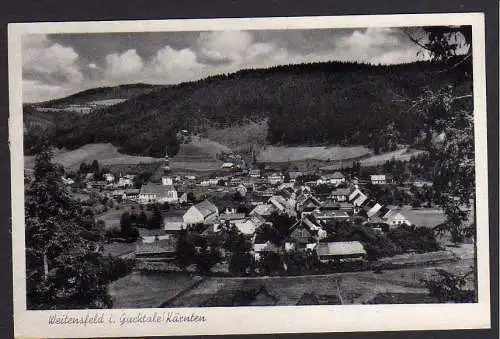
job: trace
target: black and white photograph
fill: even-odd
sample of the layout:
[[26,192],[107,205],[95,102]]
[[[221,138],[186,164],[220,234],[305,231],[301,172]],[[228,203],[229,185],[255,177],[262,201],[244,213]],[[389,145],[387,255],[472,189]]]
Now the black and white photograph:
[[[488,220],[484,51],[482,16],[463,14],[390,18],[360,17],[351,25],[339,19],[301,21],[262,19],[251,25],[237,19],[180,25],[130,25],[67,25],[19,24],[16,42],[9,41],[20,54],[10,57],[19,77],[17,87],[11,87],[11,149],[18,149],[13,170],[14,271],[15,305],[21,312],[54,311],[37,322],[47,327],[64,324],[84,324],[87,329],[109,318],[98,310],[117,311],[115,320],[108,320],[126,330],[152,322],[205,327],[211,312],[289,313],[322,311],[321,318],[355,305],[369,314],[388,305],[423,312],[420,317],[433,317],[432,307],[477,307],[489,311],[488,258]],[[489,312],[482,319],[480,314],[464,316],[485,321],[466,326],[489,326]]]

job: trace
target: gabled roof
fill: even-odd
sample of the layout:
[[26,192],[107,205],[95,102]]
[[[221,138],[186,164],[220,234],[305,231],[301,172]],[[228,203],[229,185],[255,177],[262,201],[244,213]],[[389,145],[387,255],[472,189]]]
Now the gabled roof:
[[151,194],[164,195],[168,192],[175,191],[175,190],[174,186],[170,185],[163,185],[152,183],[148,183],[143,185],[142,186],[139,194]]
[[245,214],[243,213],[223,213],[219,215],[219,219],[222,220],[241,220],[245,218]]
[[205,200],[193,206],[194,207],[202,214],[204,218],[205,218],[210,215],[216,213],[218,213],[218,210],[216,206],[208,200]]
[[176,242],[171,240],[159,240],[161,241],[156,241],[152,243],[141,243],[137,245],[136,250],[136,255],[158,254],[159,253],[171,253],[175,252],[176,248]]
[[340,256],[345,255],[363,255],[367,253],[363,246],[359,241],[347,241],[343,242],[320,242],[316,249],[318,256],[325,255],[330,255],[334,256],[336,255]]
[[345,177],[341,172],[337,171],[335,172],[331,175],[328,177],[331,179],[345,179]]
[[320,209],[328,210],[329,209],[337,209],[340,207],[340,203],[336,201],[329,199],[322,202]]
[[398,212],[394,212],[390,214],[385,218],[388,220],[400,219],[403,220],[408,220],[402,213]]
[[334,190],[331,193],[332,196],[344,196],[342,195],[349,196],[352,192],[353,191],[349,188],[338,188]]
[[269,241],[270,241],[270,237],[265,233],[260,232],[256,232],[255,235],[255,237],[253,243],[256,244],[264,244]]
[[320,200],[315,197],[311,195],[309,195],[299,201],[298,203],[299,205],[303,205],[309,202],[311,202],[315,205],[319,207],[321,204]]
[[290,170],[289,175],[291,179],[295,179],[303,175],[303,172],[297,171],[291,171]]

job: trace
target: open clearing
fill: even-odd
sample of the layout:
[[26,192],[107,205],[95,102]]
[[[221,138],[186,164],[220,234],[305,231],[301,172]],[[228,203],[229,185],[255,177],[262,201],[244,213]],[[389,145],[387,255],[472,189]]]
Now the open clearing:
[[[117,164],[124,165],[146,163],[152,163],[162,161],[161,159],[151,157],[124,155],[126,154],[119,153],[116,147],[109,143],[98,143],[94,144],[88,144],[74,150],[69,151],[65,150],[55,151],[53,161],[56,163],[61,165],[70,170],[74,170],[78,169],[81,163],[89,163],[97,159],[101,165],[113,165]],[[34,156],[25,156],[25,168],[30,169],[34,166]]]
[[158,307],[164,301],[174,296],[193,283],[194,279],[185,274],[179,273],[171,273],[167,274],[157,273],[145,273],[133,272],[133,273],[117,280],[109,285],[109,292],[113,300],[113,308],[147,308]]
[[217,160],[216,155],[221,153],[231,151],[228,147],[214,141],[204,138],[193,136],[191,142],[187,144],[182,144],[181,143],[179,153],[170,159],[170,168],[174,171],[211,171],[220,169],[223,161]]
[[[401,209],[397,206],[387,206],[395,212],[399,212],[403,214],[412,224],[423,227],[432,228],[446,221],[446,216],[442,209],[434,208],[419,208],[415,209],[408,206],[403,206]],[[474,221],[474,213],[469,213],[468,216],[467,224],[472,224]]]
[[367,158],[360,160],[361,166],[374,166],[383,164],[387,161],[393,159],[403,161],[408,161],[413,156],[423,153],[425,151],[419,150],[409,150],[408,148],[404,148],[391,152],[389,152],[371,156]]
[[293,146],[289,147],[283,146],[269,146],[260,152],[257,160],[261,162],[276,162],[299,161],[308,159],[312,159],[330,161],[344,160],[362,157],[372,153],[369,149],[363,146],[349,146],[345,147],[339,146],[314,146],[310,147],[306,146]]
[[251,122],[238,126],[234,126],[222,129],[210,129],[203,134],[209,139],[216,141],[221,144],[226,145],[237,152],[240,150],[248,149],[250,147],[259,148],[266,143],[267,132],[268,128],[266,120],[259,122]]

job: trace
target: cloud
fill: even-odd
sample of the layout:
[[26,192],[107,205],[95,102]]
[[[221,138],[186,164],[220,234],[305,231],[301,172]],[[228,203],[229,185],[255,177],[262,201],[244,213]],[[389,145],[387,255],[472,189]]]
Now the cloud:
[[339,39],[337,43],[336,53],[333,55],[337,60],[362,62],[376,64],[394,64],[412,62],[426,57],[418,52],[422,49],[415,44],[409,42],[408,38],[405,37],[400,30],[392,28],[368,28],[363,30],[356,30],[350,34]]
[[73,83],[83,81],[83,76],[79,68],[78,61],[79,56],[72,47],[68,47],[57,44],[53,44],[43,35],[37,36],[29,35],[23,39],[22,50],[22,59],[23,75],[25,75],[33,80],[41,80],[50,84],[59,84],[62,82],[68,82]]
[[204,65],[198,62],[196,54],[190,49],[186,48],[179,50],[177,50],[168,45],[157,51],[147,67],[149,71],[148,72],[152,77],[161,78],[168,78],[169,82],[176,81],[183,81],[183,79],[191,79],[202,71],[204,67]]
[[245,54],[252,43],[252,36],[249,32],[243,31],[216,31],[212,32],[204,32],[200,33],[197,43],[198,43],[199,49],[201,56],[210,60],[218,62],[223,61],[229,63],[240,63],[243,61]]
[[115,53],[110,54],[105,57],[106,64],[105,69],[106,77],[107,77],[113,80],[127,79],[131,76],[139,74],[144,65],[141,57],[137,53],[136,49],[129,49],[121,54]]
[[44,100],[56,96],[61,92],[66,92],[63,88],[73,88],[83,81],[84,77],[80,69],[79,62],[79,56],[72,47],[51,42],[46,35],[41,34],[23,35],[22,42],[22,52],[23,96],[25,100],[32,101],[41,99]]

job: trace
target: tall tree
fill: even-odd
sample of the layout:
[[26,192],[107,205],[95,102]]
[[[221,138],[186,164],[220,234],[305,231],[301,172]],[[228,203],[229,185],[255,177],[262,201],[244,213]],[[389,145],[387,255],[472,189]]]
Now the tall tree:
[[153,213],[149,222],[149,228],[154,229],[158,229],[162,227],[164,223],[163,218],[163,216],[160,207],[157,205],[155,205],[154,208]]
[[56,167],[51,161],[52,154],[46,150],[37,155],[33,178],[27,178],[25,185],[26,249],[27,309],[58,309],[103,308],[111,306],[111,299],[107,292],[109,278],[100,251],[102,236],[91,215],[85,212],[81,204],[69,196],[60,178],[62,170]]
[[468,26],[453,27],[449,26],[441,27],[437,26],[425,28],[419,32],[405,31],[410,39],[425,50],[432,60],[443,65],[443,73],[460,68],[461,76],[442,88],[434,89],[427,88],[420,97],[411,101],[410,109],[418,116],[425,121],[428,126],[425,145],[428,155],[424,161],[432,165],[434,187],[438,195],[438,200],[448,219],[436,230],[450,233],[454,243],[461,242],[467,233],[467,226],[468,212],[463,208],[471,205],[475,195],[475,167],[473,101],[472,89],[467,86],[462,86],[461,81],[472,78],[472,28]]

